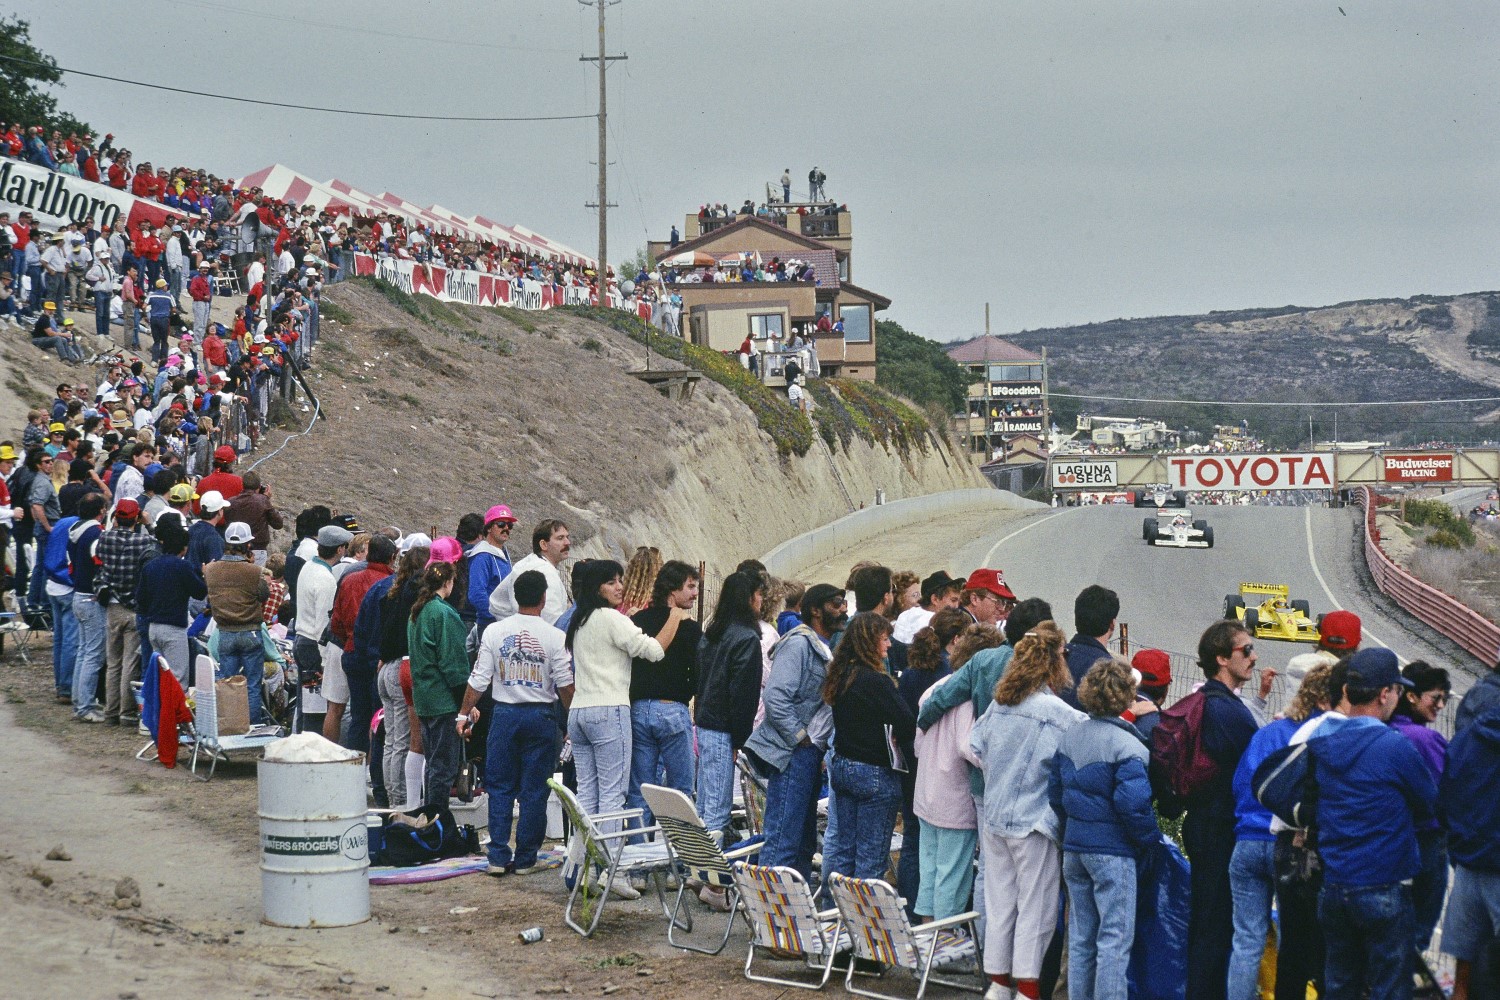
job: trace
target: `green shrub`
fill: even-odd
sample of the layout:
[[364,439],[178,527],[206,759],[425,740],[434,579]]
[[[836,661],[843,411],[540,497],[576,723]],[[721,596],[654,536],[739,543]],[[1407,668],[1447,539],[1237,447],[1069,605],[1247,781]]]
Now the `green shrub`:
[[[1408,500],[1405,504],[1405,519],[1409,524],[1437,529],[1427,536],[1427,542],[1442,547],[1466,547],[1475,543],[1475,535],[1468,521],[1451,506],[1439,500]],[[1440,535],[1445,536],[1443,541],[1434,541]],[[1449,544],[1450,537],[1456,544]]]
[[819,433],[831,448],[837,440],[846,451],[856,437],[872,445],[894,446],[904,454],[914,449],[927,450],[931,427],[925,415],[874,384],[847,379],[814,379],[806,387],[814,405],[813,414]]
[[1460,549],[1469,545],[1456,533],[1447,529],[1439,529],[1428,535],[1425,540],[1427,545],[1448,549]]
[[765,386],[735,360],[713,350],[689,343],[678,338],[664,336],[638,318],[619,310],[589,306],[561,306],[557,310],[602,324],[623,333],[664,356],[687,365],[728,389],[750,409],[762,430],[772,437],[780,455],[805,455],[812,446],[812,426],[808,418],[792,407],[783,395]]

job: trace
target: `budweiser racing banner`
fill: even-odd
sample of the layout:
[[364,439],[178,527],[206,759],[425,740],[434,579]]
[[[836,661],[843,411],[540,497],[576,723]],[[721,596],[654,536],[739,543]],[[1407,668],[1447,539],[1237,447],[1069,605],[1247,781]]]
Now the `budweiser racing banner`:
[[157,202],[136,197],[127,192],[17,160],[0,159],[0,207],[11,212],[13,218],[22,211],[31,212],[39,227],[45,230],[58,230],[71,223],[81,224],[92,218],[96,225],[128,224],[134,230],[142,221],[157,225],[182,214]]
[[[564,305],[597,305],[590,288],[563,286],[526,279],[513,279],[483,272],[448,268],[389,257],[378,259],[371,255],[355,253],[355,275],[373,276],[411,294],[424,294],[443,301],[482,306],[502,306],[537,311]],[[633,300],[626,304],[615,290],[610,290],[608,305],[629,311],[649,322],[652,318],[652,304]]]

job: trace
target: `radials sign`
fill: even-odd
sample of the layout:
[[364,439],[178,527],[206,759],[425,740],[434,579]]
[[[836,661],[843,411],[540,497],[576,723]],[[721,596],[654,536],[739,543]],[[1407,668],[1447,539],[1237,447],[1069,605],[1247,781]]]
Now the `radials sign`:
[[1381,457],[1385,482],[1401,483],[1410,482],[1449,482],[1453,481],[1454,459],[1453,454],[1387,454]]
[[1218,455],[1164,455],[1169,472],[1168,481],[1173,488],[1200,491],[1333,489],[1333,453],[1294,453],[1252,454],[1230,453]]

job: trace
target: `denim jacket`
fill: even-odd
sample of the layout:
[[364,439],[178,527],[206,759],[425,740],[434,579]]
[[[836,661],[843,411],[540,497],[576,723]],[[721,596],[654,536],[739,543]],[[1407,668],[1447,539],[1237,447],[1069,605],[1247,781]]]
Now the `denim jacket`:
[[772,649],[772,665],[770,677],[762,693],[765,712],[763,721],[752,733],[745,746],[764,762],[779,772],[784,771],[791,759],[792,752],[804,738],[808,738],[815,718],[824,707],[821,690],[831,653],[827,644],[808,626],[800,625],[781,638]]
[[1018,705],[1006,706],[992,701],[970,734],[970,748],[985,779],[983,820],[986,828],[1002,837],[1019,839],[1038,831],[1055,842],[1059,840],[1059,818],[1050,805],[1048,790],[1054,756],[1063,733],[1088,717],[1045,688],[1030,695]]

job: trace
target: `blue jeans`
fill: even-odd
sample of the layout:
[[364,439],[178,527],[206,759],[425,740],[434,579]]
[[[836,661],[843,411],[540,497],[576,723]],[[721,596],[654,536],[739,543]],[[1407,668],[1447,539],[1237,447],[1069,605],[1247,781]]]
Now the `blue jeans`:
[[[548,790],[546,782],[551,777],[558,758],[557,728],[552,703],[509,704],[496,702],[494,706],[488,736],[484,784],[489,797],[489,863],[502,867],[514,861],[517,868],[533,867],[546,833]],[[509,844],[514,810],[519,801],[519,820],[516,824],[514,855]]]
[[107,631],[107,612],[92,593],[75,592],[71,601],[78,634],[77,653],[71,690],[75,716],[82,716],[90,711],[100,707],[97,696],[100,673],[103,666]]
[[1275,841],[1244,838],[1236,842],[1231,858],[1229,872],[1233,902],[1233,940],[1228,972],[1227,1000],[1255,1000],[1259,996],[1258,987],[1259,969],[1270,923],[1271,902],[1276,884],[1274,863]]
[[73,686],[79,643],[79,628],[73,609],[73,594],[59,597],[47,594],[46,598],[50,605],[52,617],[54,679],[56,692],[59,696],[72,698]]
[[218,635],[218,678],[226,678],[238,675],[245,677],[249,706],[249,718],[252,725],[261,725],[267,722],[262,693],[265,657],[259,627],[253,630],[220,631]]
[[836,837],[825,837],[823,871],[825,876],[835,873],[862,879],[882,879],[890,866],[890,842],[902,798],[899,775],[889,768],[850,760],[835,753],[830,776],[832,791],[831,811],[839,813]]
[[[652,816],[640,791],[642,784],[663,784],[693,797],[695,785],[695,762],[692,737],[692,723],[688,707],[680,702],[642,699],[631,704],[632,743],[631,776],[627,807],[644,809],[643,822],[649,826],[652,822]],[[658,776],[665,770],[665,782],[658,782]]]
[[1412,892],[1415,926],[1415,950],[1420,953],[1428,948],[1434,930],[1443,911],[1443,902],[1448,889],[1449,866],[1446,834],[1439,829],[1418,833],[1421,868],[1413,881]]
[[[628,705],[573,708],[568,715],[568,733],[573,749],[579,803],[586,814],[620,811],[624,806],[628,791],[632,748],[632,730]],[[601,832],[612,832],[620,828],[618,820],[600,824]]]
[[759,862],[766,866],[787,866],[797,871],[811,881],[811,862],[816,849],[817,803],[821,792],[823,751],[812,745],[796,746],[785,770],[769,777],[764,812],[764,837]]
[[110,324],[110,311],[111,293],[106,291],[95,291],[93,294],[95,305],[96,336],[107,339],[111,337]]
[[1127,1000],[1127,969],[1134,938],[1137,884],[1135,859],[1126,857],[1069,851],[1063,854],[1063,871],[1069,899],[1068,971],[1070,1000]]
[[[31,280],[31,289],[27,304],[26,312],[33,315],[41,311],[42,303],[46,298],[46,294],[43,271],[39,264],[26,268]],[[17,287],[19,289],[19,278]]]
[[1319,905],[1319,918],[1326,942],[1325,1000],[1394,1000],[1412,997],[1413,936],[1415,920],[1410,888],[1398,883],[1359,887],[1325,883]]
[[698,790],[697,809],[709,833],[718,833],[729,827],[732,807],[735,768],[730,733],[698,728],[699,762],[697,780]]

